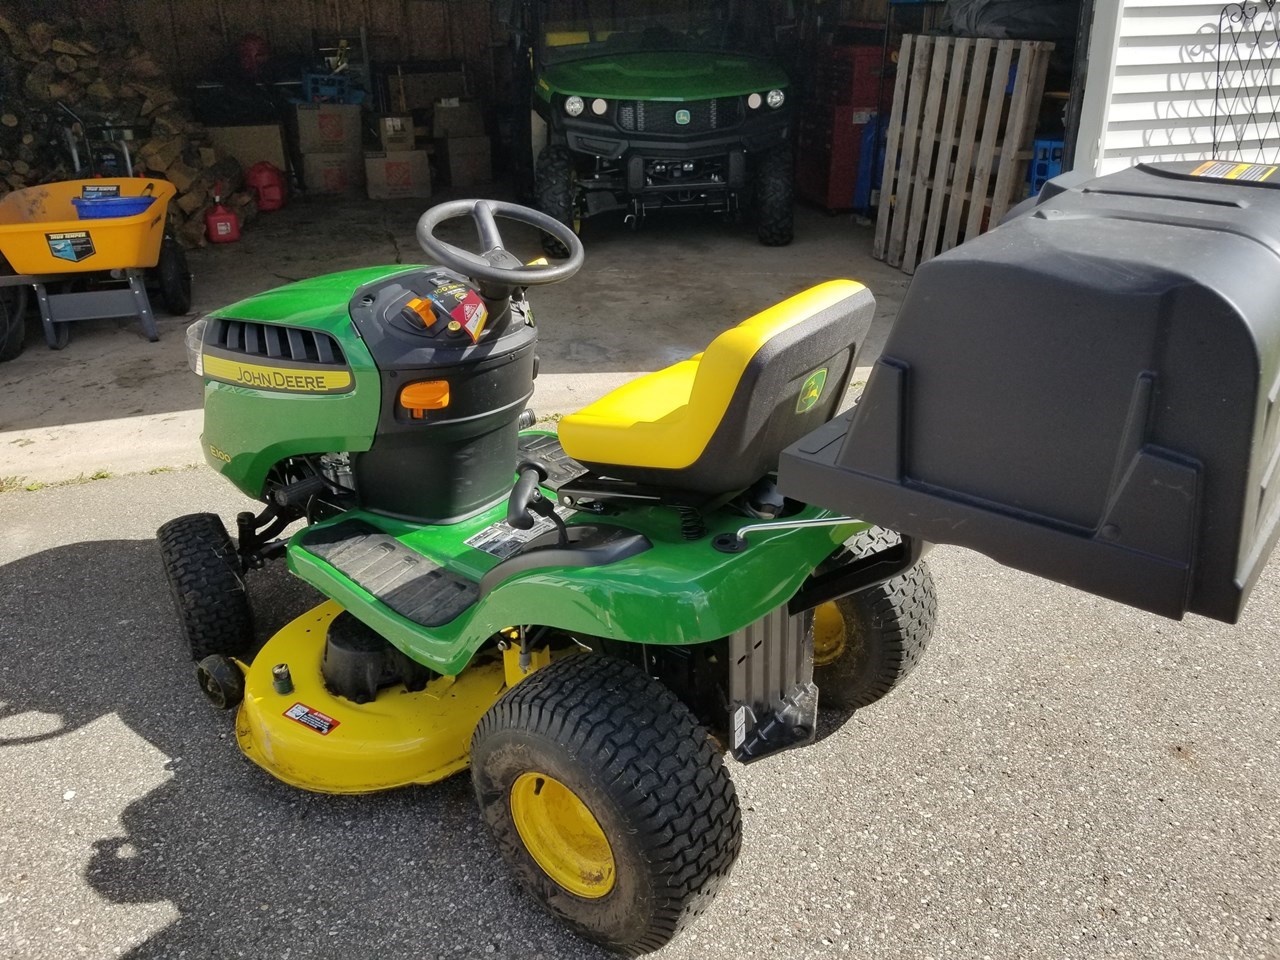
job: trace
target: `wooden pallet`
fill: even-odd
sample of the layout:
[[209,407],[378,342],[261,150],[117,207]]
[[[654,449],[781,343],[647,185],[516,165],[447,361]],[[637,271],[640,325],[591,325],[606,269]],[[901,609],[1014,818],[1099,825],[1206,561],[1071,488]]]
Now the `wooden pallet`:
[[[996,224],[1023,191],[1052,43],[908,35],[903,38],[887,135],[884,170],[873,255],[910,273],[921,263]],[[1007,92],[1011,68],[1015,70],[1012,92]]]

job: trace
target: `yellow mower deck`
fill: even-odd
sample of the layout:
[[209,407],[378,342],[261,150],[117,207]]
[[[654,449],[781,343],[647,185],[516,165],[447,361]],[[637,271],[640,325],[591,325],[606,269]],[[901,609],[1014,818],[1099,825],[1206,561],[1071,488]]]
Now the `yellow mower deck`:
[[[320,667],[329,623],[343,608],[330,600],[289,623],[269,640],[245,671],[245,696],[237,714],[236,735],[243,753],[273,776],[291,785],[316,792],[350,794],[373,792],[406,785],[434,783],[466,768],[471,736],[480,718],[508,687],[502,660],[474,664],[456,677],[438,677],[417,693],[398,688],[385,689],[372,703],[360,704],[331,694],[324,685]],[[272,682],[272,667],[288,663],[294,689],[285,695],[275,692]]]

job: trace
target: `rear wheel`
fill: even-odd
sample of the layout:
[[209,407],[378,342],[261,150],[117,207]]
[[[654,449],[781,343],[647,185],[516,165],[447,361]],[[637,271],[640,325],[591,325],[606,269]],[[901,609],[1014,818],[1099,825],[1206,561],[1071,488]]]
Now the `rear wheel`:
[[242,653],[251,646],[253,638],[252,615],[240,564],[231,540],[220,518],[210,512],[179,517],[164,524],[157,533],[162,559],[176,611],[192,658],[199,661],[216,654],[230,656]]
[[757,165],[755,190],[758,240],[765,246],[786,246],[792,241],[794,233],[794,174],[792,154],[789,146],[781,146],[768,151],[761,156]]
[[[538,209],[578,231],[580,226],[576,208],[576,178],[573,155],[565,146],[549,145],[542,152],[538,159],[535,174],[536,205]],[[568,251],[564,244],[544,232],[542,238],[543,249],[548,255],[559,258],[568,257]]]
[[[922,658],[932,634],[936,617],[936,590],[927,562],[921,561],[907,571],[878,586],[820,605],[814,613],[814,679],[820,690],[820,706],[850,711],[878,701],[904,680]],[[847,547],[861,556],[895,543],[897,535],[876,529],[854,539]]]
[[509,866],[544,908],[584,936],[612,950],[633,955],[659,949],[708,904],[735,861],[741,845],[740,811],[732,782],[706,730],[668,688],[629,663],[596,654],[572,654],[543,667],[502,697],[479,723],[470,749],[473,779],[482,814]]

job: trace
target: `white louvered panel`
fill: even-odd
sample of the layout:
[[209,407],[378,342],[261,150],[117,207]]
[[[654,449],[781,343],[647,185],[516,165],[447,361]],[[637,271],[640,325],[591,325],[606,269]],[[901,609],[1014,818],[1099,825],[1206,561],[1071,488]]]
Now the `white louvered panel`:
[[[1280,122],[1270,116],[1280,108],[1280,62],[1270,66],[1264,62],[1276,53],[1270,29],[1264,30],[1263,56],[1247,41],[1242,48],[1251,59],[1243,70],[1225,45],[1220,48],[1219,29],[1225,3],[1183,2],[1179,0],[1124,0],[1115,28],[1111,69],[1100,138],[1095,153],[1098,173],[1111,172],[1140,161],[1208,158],[1213,152],[1215,114],[1218,118],[1220,138],[1231,146],[1218,152],[1245,160],[1269,160],[1280,156]],[[1257,11],[1271,24],[1280,13],[1280,5],[1270,14],[1261,3]],[[1222,100],[1215,100],[1221,70],[1227,89]],[[1082,145],[1089,131],[1082,130]]]

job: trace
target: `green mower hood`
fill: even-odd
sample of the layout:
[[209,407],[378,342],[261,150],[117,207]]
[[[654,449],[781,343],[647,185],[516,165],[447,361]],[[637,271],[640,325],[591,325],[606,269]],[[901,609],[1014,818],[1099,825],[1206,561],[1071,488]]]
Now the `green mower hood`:
[[271,468],[287,458],[334,450],[368,451],[376,433],[381,400],[380,382],[375,362],[352,324],[349,304],[353,291],[369,283],[416,268],[393,264],[335,273],[283,286],[231,304],[209,315],[204,331],[201,359],[205,382],[203,448],[207,462],[251,498],[261,497]]

